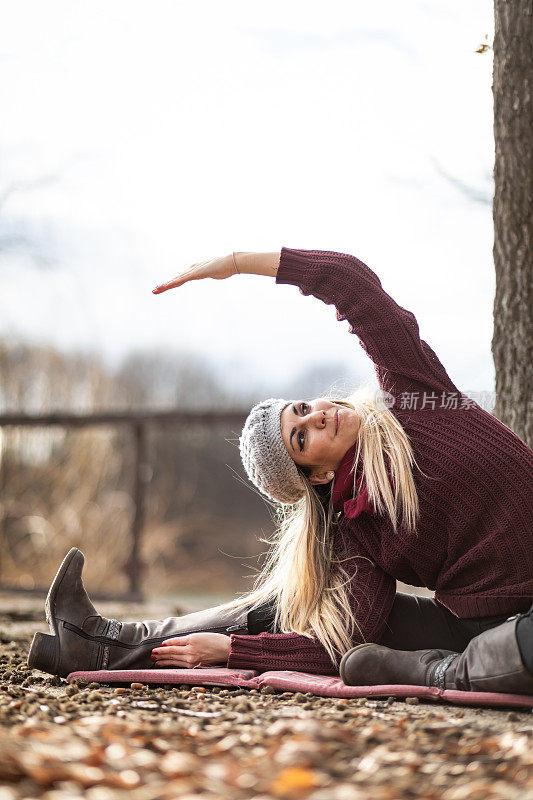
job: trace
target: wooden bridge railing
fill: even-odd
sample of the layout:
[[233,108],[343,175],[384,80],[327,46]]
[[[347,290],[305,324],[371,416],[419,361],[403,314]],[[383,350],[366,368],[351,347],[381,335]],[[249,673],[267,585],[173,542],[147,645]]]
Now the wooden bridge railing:
[[[142,592],[140,545],[144,524],[144,499],[148,473],[146,435],[149,426],[171,425],[178,427],[195,427],[236,426],[241,429],[248,411],[220,412],[166,411],[162,412],[108,412],[92,414],[53,413],[40,415],[8,414],[0,415],[0,428],[11,427],[38,427],[59,426],[65,428],[76,428],[101,425],[110,426],[129,426],[132,431],[135,451],[132,495],[135,511],[131,527],[130,550],[124,567],[128,581],[128,594],[120,598],[126,600],[142,600]],[[30,591],[1,584],[0,576],[0,590]],[[104,595],[99,595],[99,599],[103,599]]]

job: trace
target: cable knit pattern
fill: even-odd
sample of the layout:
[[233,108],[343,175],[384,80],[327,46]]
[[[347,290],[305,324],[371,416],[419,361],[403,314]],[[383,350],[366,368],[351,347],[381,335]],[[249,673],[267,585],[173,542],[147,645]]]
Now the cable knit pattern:
[[[510,429],[470,399],[464,408],[446,408],[402,409],[401,399],[404,392],[434,393],[440,399],[442,393],[455,393],[460,401],[463,397],[432,350],[420,337],[416,318],[387,295],[375,273],[353,256],[331,252],[282,248],[276,283],[297,285],[304,295],[312,295],[336,307],[338,319],[346,319],[375,365],[379,386],[395,397],[392,409],[409,436],[421,471],[414,474],[422,513],[416,535],[401,529],[395,534],[390,522],[367,511],[342,521],[343,544],[351,556],[360,558],[350,586],[353,608],[359,627],[354,643],[380,640],[394,598],[395,580],[435,590],[435,597],[460,618],[498,615],[526,610],[533,601],[533,452]],[[320,643],[295,634],[262,634],[258,636],[233,636],[228,666],[261,669],[290,669],[327,674],[336,672]],[[345,487],[335,485],[336,495],[346,498]],[[354,459],[351,450],[344,460]],[[348,473],[340,467],[336,475]]]
[[241,460],[249,478],[259,490],[271,499],[288,504],[294,503],[304,495],[304,485],[295,464],[284,443],[281,430],[281,412],[290,402],[286,400],[270,398],[254,406],[247,417],[239,442]]

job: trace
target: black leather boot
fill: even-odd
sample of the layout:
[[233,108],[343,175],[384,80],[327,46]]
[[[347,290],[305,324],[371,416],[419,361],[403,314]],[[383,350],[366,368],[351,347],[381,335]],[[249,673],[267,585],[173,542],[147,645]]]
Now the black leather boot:
[[360,645],[347,652],[341,661],[340,670],[341,677],[347,685],[403,684],[408,685],[436,686],[442,689],[455,689],[465,691],[501,692],[528,695],[533,695],[533,677],[526,668],[521,657],[516,637],[516,622],[524,615],[518,615],[501,624],[484,632],[472,639],[462,654],[439,650],[400,651],[373,644]]
[[72,548],[63,561],[49,590],[45,606],[47,620],[52,634],[35,633],[28,658],[28,666],[63,677],[74,671],[82,670],[154,668],[153,662],[150,658],[151,651],[166,639],[194,632],[247,633],[247,610],[223,611],[221,606],[177,617],[172,617],[162,620],[147,620],[135,623],[124,623],[101,616],[93,606],[83,585],[82,574],[84,554],[76,548]]

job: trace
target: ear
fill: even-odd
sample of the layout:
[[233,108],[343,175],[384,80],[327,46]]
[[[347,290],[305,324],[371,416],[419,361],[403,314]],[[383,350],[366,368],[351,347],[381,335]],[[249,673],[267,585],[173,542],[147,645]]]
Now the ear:
[[328,483],[332,481],[335,476],[335,471],[331,471],[317,470],[312,472],[309,478],[311,484],[316,485],[323,485]]

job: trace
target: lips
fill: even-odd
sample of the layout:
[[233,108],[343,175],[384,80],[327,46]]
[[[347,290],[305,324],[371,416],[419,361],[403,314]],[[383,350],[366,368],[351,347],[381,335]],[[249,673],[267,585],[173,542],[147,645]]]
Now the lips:
[[335,414],[335,434],[336,436],[338,431],[339,425],[339,411],[337,410]]

